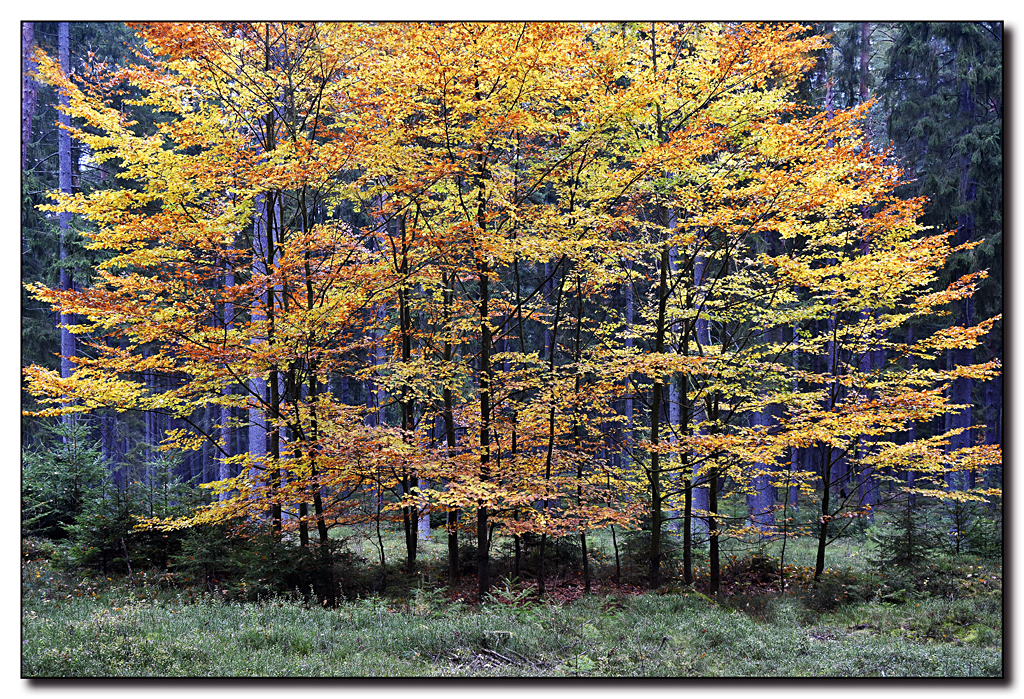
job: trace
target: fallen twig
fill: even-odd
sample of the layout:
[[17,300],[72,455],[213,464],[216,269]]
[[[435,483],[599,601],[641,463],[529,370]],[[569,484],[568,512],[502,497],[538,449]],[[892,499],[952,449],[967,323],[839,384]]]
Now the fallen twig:
[[495,651],[486,648],[482,648],[480,652],[485,653],[494,658],[500,660],[509,664],[515,664],[515,661]]

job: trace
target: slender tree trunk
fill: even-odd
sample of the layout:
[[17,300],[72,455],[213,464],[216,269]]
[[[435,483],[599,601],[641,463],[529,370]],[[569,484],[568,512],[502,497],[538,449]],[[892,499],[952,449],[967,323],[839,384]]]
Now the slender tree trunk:
[[[458,531],[459,509],[451,509],[447,514],[446,528],[448,551],[449,583],[453,584],[460,579],[460,567],[458,541]],[[445,434],[447,442],[449,459],[455,456],[456,440],[453,413],[453,398],[451,389],[446,387],[443,390]]]
[[[649,478],[651,498],[651,531],[648,585],[651,590],[657,589],[660,585],[662,511],[661,472],[660,455],[657,450],[660,440],[661,413],[663,409],[664,384],[660,378],[654,380],[651,408],[651,432],[650,440],[652,447],[650,458]],[[667,318],[669,250],[668,245],[662,245],[657,296],[658,302],[658,312],[656,328],[655,354],[664,354]]]
[[[651,497],[651,530],[648,587],[653,590],[660,586],[660,570],[662,554],[661,532],[662,526],[662,508],[661,459],[658,450],[660,439],[661,414],[664,400],[664,384],[660,376],[654,379],[652,395],[650,440],[652,447],[650,458],[649,478]],[[667,309],[669,298],[668,278],[670,269],[670,246],[665,242],[661,248],[657,297],[658,309],[655,344],[655,355],[664,354],[667,331]],[[652,74],[657,75],[658,71],[657,60],[658,56],[655,28],[653,21],[650,25],[649,37],[651,46],[651,60]],[[667,139],[660,103],[654,102],[658,142],[665,143]],[[669,235],[671,212],[663,204],[658,204],[658,221]]]
[[[268,425],[267,434],[267,447],[270,464],[269,475],[270,486],[274,499],[271,506],[271,523],[274,534],[280,538],[283,531],[283,510],[279,495],[282,483],[282,476],[280,466],[280,429],[279,424],[281,417],[280,409],[282,400],[281,383],[283,379],[280,368],[275,364],[271,364],[267,384]],[[268,250],[267,268],[276,267],[277,254],[274,237],[278,200],[276,195],[268,204],[267,246]],[[275,327],[277,298],[275,286],[267,286],[267,342],[271,345],[276,343],[276,331]]]
[[[710,322],[705,314],[707,258],[699,248],[694,251],[694,281],[693,285],[695,294],[694,305],[698,314],[693,322],[698,355],[704,353],[711,344],[711,331]],[[709,476],[701,474],[702,460],[694,459],[691,484],[692,492],[692,509],[702,512],[710,511]],[[704,429],[695,427],[705,422],[707,417],[705,400],[699,398],[692,403],[692,421],[695,429]],[[711,528],[710,521],[699,515],[692,518],[693,534],[707,535]],[[697,242],[698,247],[705,244],[705,239],[702,235]]]
[[116,466],[114,462],[114,455],[112,447],[112,416],[108,411],[102,411],[99,415],[101,457],[107,471],[113,478],[116,478]]
[[[747,495],[746,500],[751,526],[758,530],[762,538],[769,537],[773,534],[775,526],[774,507],[775,498],[772,484],[771,465],[764,463],[756,463],[752,465],[756,472],[751,479],[751,493]],[[753,415],[752,419],[754,425],[768,428],[771,424],[771,412],[769,407],[765,407]]]
[[[311,361],[308,370],[308,391],[310,411],[308,450],[308,459],[312,486],[311,491],[313,503],[314,519],[317,529],[323,574],[326,584],[326,602],[333,607],[340,589],[334,575],[332,552],[330,546],[329,534],[324,511],[323,494],[325,489],[320,486],[318,478],[318,458],[320,446],[319,419],[317,411],[318,398],[321,386],[318,376],[318,368],[315,361]],[[305,274],[307,286],[307,311],[312,311],[315,305],[312,283],[312,272],[310,259],[308,254],[305,261]],[[304,500],[301,515],[306,515]],[[343,378],[346,388],[348,381]]]
[[[799,336],[797,324],[795,322],[792,327],[792,365],[795,371],[799,368]],[[787,494],[789,505],[794,509],[798,509],[798,501],[799,487],[796,485],[791,485]],[[790,472],[799,470],[800,456],[800,449],[796,447],[791,448],[790,463]],[[794,379],[791,385],[792,390],[796,393],[799,389],[799,381]]]
[[[418,522],[418,535],[421,540],[428,541],[431,536],[431,522],[429,509],[425,498],[420,498],[420,514]],[[419,480],[419,487],[423,490],[430,489],[430,482],[427,480]]]
[[[486,257],[481,253],[477,259],[477,267],[479,287],[479,312],[481,339],[479,377],[480,407],[480,429],[479,434],[480,456],[480,480],[485,482],[490,479],[490,436],[492,375],[491,358],[492,333],[489,319],[490,279],[491,271]],[[489,549],[488,508],[481,503],[477,509],[478,598],[482,601],[489,590]],[[485,166],[481,156],[480,168],[482,181],[478,183],[478,191],[477,226],[482,234],[486,228],[483,195],[483,180],[485,172]]]
[[[449,584],[453,584],[461,577],[458,542],[458,529],[459,509],[451,509],[447,514],[446,530],[447,534],[449,574]],[[453,361],[453,346],[449,335],[451,331],[448,325],[451,319],[451,309],[454,293],[454,272],[449,276],[443,276],[442,280],[444,287],[442,308],[446,334],[442,355],[445,366],[449,366]],[[456,449],[456,439],[453,407],[454,397],[451,387],[446,382],[442,389],[443,410],[442,412],[449,459],[454,458]]]
[[[213,459],[212,446],[209,441],[204,441],[198,461],[198,469],[192,468],[190,476],[197,479],[199,483],[208,483],[216,479],[212,465]],[[203,407],[203,429],[205,435],[213,435],[216,420],[214,414],[219,412],[219,407],[208,401]]]
[[[268,385],[265,376],[260,373],[255,373],[248,380],[248,455],[253,466],[249,474],[250,478],[261,481],[265,478],[268,427],[266,410]],[[269,206],[265,196],[257,197],[253,233],[253,247],[252,274],[254,278],[266,279],[268,273],[267,262],[269,253],[267,249],[268,210]],[[270,297],[265,291],[254,296],[250,310],[250,319],[253,324],[266,323],[266,306]],[[255,345],[267,342],[266,331],[263,337],[254,337],[249,341]]]
[[[998,377],[989,381],[986,387],[985,399],[987,410],[987,421],[984,438],[987,445],[1001,445],[1002,409],[1002,377]],[[986,488],[1002,488],[1001,466],[994,466],[987,471],[985,481]],[[989,502],[994,507],[994,499]]]
[[691,527],[692,521],[692,482],[690,478],[685,478],[684,483],[684,503],[683,526],[682,532],[683,536],[683,570],[684,584],[689,585],[693,583],[692,545],[692,531]]
[[[542,272],[544,281],[542,294],[547,303],[550,304],[554,293],[554,275],[551,268],[551,263],[548,261],[543,263]],[[552,331],[550,327],[545,326],[543,329],[543,351],[546,355],[551,352],[553,342]]]
[[[633,387],[631,378],[628,374],[624,379],[624,389],[625,395],[623,408],[625,420],[625,426],[623,433],[621,456],[622,463],[628,463],[631,459],[632,444],[633,440],[634,410]],[[632,280],[628,278],[625,288],[626,299],[625,308],[625,318],[626,332],[625,345],[628,355],[632,351],[634,344],[632,334],[634,319],[634,293]]]
[[[522,310],[523,304],[521,279],[519,271],[520,260],[517,255],[513,261],[513,272],[516,304],[517,328],[521,354],[525,356],[527,352],[526,347]],[[514,549],[513,576],[518,580],[522,581],[522,536],[516,532],[513,539]],[[518,449],[518,415],[514,405],[512,411],[511,457],[514,463],[517,461]],[[519,508],[514,512],[514,518],[518,522],[521,517]]]
[[[59,115],[58,142],[58,178],[60,191],[64,194],[72,194],[72,171],[71,138],[70,133],[67,129],[70,125],[70,115],[65,111],[69,106],[69,98],[62,93],[59,98],[61,110]],[[68,329],[74,322],[74,315],[63,313],[59,314],[61,357],[61,378],[69,378],[74,370],[74,358],[76,354],[75,336]],[[69,270],[65,263],[69,253],[71,233],[70,227],[72,214],[68,212],[61,212],[58,217],[60,233],[59,256],[61,262],[59,284],[61,290],[72,290],[73,282]],[[61,69],[66,75],[70,73],[70,34],[68,22],[59,22],[58,27],[58,50]]]
[[[405,214],[398,216],[398,226],[401,243],[401,266],[399,270],[403,283],[398,292],[398,304],[401,341],[401,361],[405,364],[411,362],[412,328],[413,330],[408,283],[409,270],[408,263],[408,245]],[[418,507],[414,505],[405,505],[402,509],[407,555],[407,571],[412,572],[415,566],[418,541]],[[414,405],[408,386],[403,386],[400,394],[401,423],[404,440],[410,439],[414,428]],[[412,494],[419,486],[417,474],[405,470],[402,475],[402,483],[405,496]]]
[[[950,397],[953,404],[964,406],[951,415],[950,429],[962,429],[965,431],[950,437],[947,449],[950,453],[972,446],[971,428],[972,424],[972,397],[973,381],[969,378],[958,378],[953,381],[950,391]],[[973,350],[969,349],[957,349],[947,353],[950,361],[950,370],[957,366],[965,366],[973,364]],[[947,487],[953,490],[965,490],[968,486],[968,474],[961,472],[948,472],[946,478]],[[973,299],[969,298],[962,304],[960,322],[968,328],[973,322]]]
[[37,83],[30,75],[36,66],[34,55],[35,44],[34,37],[34,22],[22,22],[22,88],[21,111],[21,170],[25,170],[27,164],[28,150],[32,140],[32,134],[33,120],[36,112],[37,92]]
[[[232,446],[231,407],[223,403],[220,407],[219,423],[220,427],[220,443],[223,450],[217,461],[217,467],[216,480],[225,480],[231,477],[231,469],[229,459],[234,453]],[[223,322],[225,337],[225,345],[228,341],[228,336],[234,328],[234,305],[229,296],[234,285],[234,273],[229,262],[225,270],[224,281],[225,301],[223,305]],[[232,386],[228,384],[221,389],[222,396],[226,399],[232,392]],[[218,500],[224,501],[231,496],[225,492],[218,494]]]
[[[143,416],[143,461],[142,465],[143,473],[141,481],[151,487],[156,457],[155,446],[157,440],[156,435],[156,414],[152,411],[144,411]],[[151,370],[143,371],[143,379],[147,395],[153,395],[156,391],[156,380]],[[144,348],[141,353],[145,359],[151,356],[151,352]]]
[[[668,432],[667,441],[675,447],[677,441],[677,430],[683,430],[682,414],[681,385],[677,375],[673,374],[668,380],[666,385],[667,421]],[[680,453],[674,448],[663,468],[670,472],[668,489],[677,490],[680,461]],[[677,320],[670,325],[666,340],[677,354],[681,352],[680,324]],[[678,249],[673,245],[669,250],[669,274],[670,280],[675,278],[679,271]],[[666,514],[671,518],[668,527],[678,535],[681,525],[674,510],[668,510]],[[678,222],[673,211],[668,209],[668,229],[673,230]]]
[[[386,401],[386,392],[382,385],[371,379],[366,379],[364,383],[365,398],[367,411],[366,420],[366,425],[377,427],[382,426],[386,423],[384,406]],[[387,310],[383,304],[376,304],[372,310],[374,326],[370,331],[370,336],[372,340],[372,347],[368,358],[371,365],[379,367],[386,362],[386,354],[383,344],[384,330],[383,325],[387,316]]]
[[[550,333],[550,340],[547,348],[549,352],[549,370],[553,382],[555,366],[555,353],[566,273],[564,271],[559,284],[555,305],[554,321]],[[556,433],[556,412],[552,393],[548,419],[548,441],[545,459],[545,486],[550,481],[552,474],[553,455]],[[542,597],[545,593],[545,558],[547,538],[547,532],[542,532],[539,546],[538,579],[538,594]],[[550,500],[546,496],[543,505],[546,514],[550,504]]]
[[[690,455],[685,449],[678,452],[679,464],[678,470],[682,477],[682,492],[684,497],[682,523],[683,551],[683,575],[685,584],[691,584],[693,580],[693,482],[690,476]],[[678,431],[683,435],[688,433],[692,410],[687,392],[688,374],[680,373],[676,378],[679,407]],[[688,322],[683,325],[683,331],[679,341],[679,351],[685,355],[689,355],[689,346],[692,324]],[[692,301],[692,292],[687,292],[686,303],[689,308]]]
[[[847,478],[845,466],[846,457],[837,453],[835,447],[829,443],[820,443],[820,454],[822,481],[822,494],[814,580],[817,581],[824,569],[825,552],[828,542],[828,533],[832,514],[830,510],[832,489],[838,486],[840,498],[846,498],[845,485]],[[826,369],[829,381],[825,408],[834,409],[841,397],[842,388],[838,379],[841,371],[839,343],[836,339],[839,325],[838,310],[829,314],[827,324],[826,361]]]
[[719,525],[717,517],[718,509],[718,474],[714,468],[708,470],[709,485],[708,490],[708,500],[709,554],[709,592],[717,595],[720,585],[719,534],[718,529]]
[[[545,327],[543,331],[544,345],[544,350],[551,357],[552,371],[553,367],[557,327],[557,314],[560,309],[561,295],[561,286],[556,304],[556,323],[552,328]],[[545,576],[545,557],[547,538],[547,534],[542,532],[538,551],[539,555],[538,570],[538,593],[541,597],[546,593],[544,580]],[[544,288],[544,296],[549,302],[553,293],[553,275],[549,262],[545,262],[543,268]],[[551,425],[549,439],[546,479],[550,479],[551,465],[551,458],[554,436],[554,410],[552,406],[550,421]],[[544,503],[545,510],[550,506],[546,497]]]
[[[488,481],[490,477],[490,462],[491,376],[490,357],[491,331],[489,321],[489,272],[488,263],[481,257],[478,263],[480,294],[481,345],[480,354],[480,430],[479,434],[480,454],[480,481]],[[481,601],[489,590],[489,561],[488,508],[480,503],[477,513],[477,536],[478,596]]]
[[[870,77],[870,22],[861,22],[859,27],[860,31],[859,79],[859,98],[861,104],[867,102],[870,96],[870,87],[869,83]],[[868,134],[870,141],[870,131]]]
[[828,530],[831,519],[830,506],[830,499],[832,483],[833,463],[833,450],[830,445],[823,444],[821,457],[822,465],[822,476],[823,490],[821,502],[819,527],[814,577],[815,582],[819,579],[824,569],[826,547],[828,542]]
[[[579,456],[583,453],[581,429],[581,416],[579,412],[582,377],[577,373],[575,380],[574,392],[577,398],[574,413],[573,425],[574,445],[579,460],[577,470],[577,507],[583,507],[583,493],[582,484],[584,472],[584,462]],[[578,363],[582,360],[582,349],[581,336],[583,316],[583,299],[581,283],[581,273],[578,268],[575,275],[576,279],[576,319],[574,357],[574,361]],[[584,580],[584,594],[591,594],[591,575],[587,547],[586,528],[579,532]]]

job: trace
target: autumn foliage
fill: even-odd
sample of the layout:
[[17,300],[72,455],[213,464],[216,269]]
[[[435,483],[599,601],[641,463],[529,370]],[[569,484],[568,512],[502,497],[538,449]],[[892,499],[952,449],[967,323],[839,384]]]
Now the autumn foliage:
[[[1001,461],[997,446],[949,450],[945,429],[908,442],[907,428],[954,412],[946,390],[957,377],[993,378],[998,362],[945,369],[932,361],[946,349],[973,347],[992,326],[952,327],[907,340],[907,325],[947,313],[949,304],[972,294],[982,271],[937,288],[937,271],[960,246],[917,223],[926,202],[894,197],[903,174],[861,131],[864,109],[825,112],[794,102],[797,82],[823,41],[796,25],[176,23],[137,25],[149,48],[130,66],[96,66],[88,75],[64,76],[52,58],[39,54],[39,75],[69,96],[73,135],[99,164],[116,163],[124,186],[87,195],[55,195],[51,210],[70,212],[96,224],[88,245],[106,255],[91,286],[64,291],[33,285],[36,297],[75,317],[82,347],[70,379],[36,366],[26,369],[27,389],[57,415],[96,410],[159,411],[190,427],[164,433],[163,448],[193,449],[214,441],[224,467],[210,503],[187,519],[147,523],[168,528],[267,518],[276,531],[317,529],[325,547],[329,528],[391,517],[405,524],[410,563],[415,560],[415,523],[424,511],[449,512],[449,534],[477,537],[481,591],[487,588],[487,546],[494,526],[514,535],[583,536],[592,529],[653,522],[651,578],[657,582],[662,511],[683,512],[712,537],[774,532],[774,497],[759,505],[758,494],[794,486],[820,498],[822,531],[843,512],[868,510],[890,482],[944,498],[983,498],[990,492],[964,488],[957,476]],[[750,520],[727,530],[716,509],[721,478],[750,499]],[[207,430],[189,419],[199,406],[222,406],[220,423]],[[808,447],[820,450],[819,468],[808,470],[790,455]],[[233,454],[226,434],[247,431],[249,449]],[[137,130],[132,109],[154,115],[153,131]],[[138,96],[117,109],[106,100],[128,87]]]

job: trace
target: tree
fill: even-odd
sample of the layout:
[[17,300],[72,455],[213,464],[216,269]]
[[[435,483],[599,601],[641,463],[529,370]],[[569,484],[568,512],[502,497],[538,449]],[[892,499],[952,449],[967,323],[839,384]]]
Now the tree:
[[87,428],[81,423],[69,420],[49,428],[59,440],[56,450],[31,451],[26,454],[22,490],[22,518],[24,530],[28,533],[55,539],[67,538],[70,534],[69,528],[74,524],[77,516],[83,512],[87,502],[103,483],[106,475],[97,445],[89,441]]
[[[100,164],[116,162],[126,185],[122,189],[58,194],[48,210],[75,214],[98,228],[85,237],[104,257],[91,284],[70,289],[30,283],[34,297],[79,319],[74,328],[83,340],[71,377],[37,364],[26,369],[27,386],[53,416],[109,409],[147,414],[155,449],[216,449],[221,471],[216,500],[190,516],[148,523],[167,529],[229,520],[266,525],[278,538],[293,530],[304,548],[315,525],[324,562],[329,563],[328,529],[340,523],[375,524],[383,569],[382,520],[402,521],[408,570],[416,566],[416,524],[425,507],[449,512],[449,577],[458,575],[458,522],[475,522],[478,595],[485,597],[491,580],[489,549],[496,528],[519,537],[539,534],[541,561],[550,538],[578,536],[588,583],[587,531],[650,520],[649,586],[661,585],[664,523],[683,516],[687,562],[695,533],[708,536],[712,590],[718,589],[720,536],[774,536],[776,487],[821,491],[820,561],[833,522],[859,508],[886,475],[883,462],[914,467],[918,492],[933,493],[939,474],[971,471],[999,460],[997,448],[939,448],[962,432],[958,427],[906,444],[892,436],[957,409],[942,391],[958,380],[994,377],[998,361],[934,366],[934,351],[972,349],[995,321],[927,329],[903,344],[892,338],[970,296],[984,274],[972,273],[935,289],[936,271],[947,258],[973,249],[920,228],[921,200],[899,200],[900,174],[864,134],[870,103],[815,111],[795,101],[800,81],[823,42],[798,25],[712,24],[669,25],[182,23],[136,26],[147,45],[134,65],[72,77],[39,53],[40,77],[66,94],[72,133]],[[629,431],[626,461],[609,458],[608,427]],[[745,497],[750,512],[737,523],[722,517],[719,499]],[[791,468],[795,449],[820,452],[817,468]],[[105,102],[118,90],[133,94],[126,106]],[[135,109],[153,115],[152,123],[134,120]],[[983,490],[943,497],[984,497]]]
[[[938,23],[916,22],[891,26],[891,42],[882,71],[884,96],[889,106],[887,133],[908,171],[907,195],[929,197],[929,205],[923,220],[928,224],[957,231],[956,243],[980,242],[952,255],[942,277],[946,283],[980,267],[990,269],[990,277],[981,281],[976,295],[963,299],[955,315],[955,322],[966,325],[1000,315],[1002,306],[1002,23]],[[991,444],[999,441],[991,428],[981,440],[970,437],[975,420],[972,406],[985,403],[990,428],[1000,422],[1001,384],[993,380],[986,393],[976,395],[970,377],[960,377],[951,384],[951,402],[965,407],[951,415],[951,427],[963,429],[949,442],[951,452],[982,441]],[[948,352],[947,368],[974,362],[973,349],[962,348]],[[982,358],[1001,357],[1001,333],[995,332],[980,349]],[[952,484],[962,489],[970,484],[965,481]]]
[[[61,193],[68,195],[72,194],[70,116],[67,109],[67,96],[61,95],[61,108],[60,129],[58,137],[58,154],[59,186]],[[63,313],[59,316],[61,345],[61,377],[66,378],[71,375],[75,352],[75,343],[71,328],[74,320],[70,314]],[[63,73],[70,73],[70,36],[69,23],[62,21],[59,25],[59,58]],[[71,212],[61,212],[59,216],[60,235],[59,256],[62,262],[66,259],[71,219]],[[60,271],[60,289],[67,290],[72,289],[72,282],[67,268],[62,265]]]
[[[299,527],[315,520],[326,556],[327,519],[320,488],[331,478],[349,484],[350,468],[330,474],[331,456],[320,429],[320,413],[349,415],[333,407],[319,388],[350,351],[354,319],[372,300],[376,287],[358,282],[375,274],[364,247],[348,226],[322,216],[344,167],[345,152],[327,115],[317,111],[326,85],[345,58],[335,43],[345,26],[326,37],[316,27],[274,26],[223,27],[203,24],[140,27],[154,55],[146,65],[117,70],[110,80],[130,83],[143,92],[139,102],[162,116],[153,133],[135,133],[132,121],[65,77],[48,58],[40,56],[40,73],[69,95],[69,110],[91,128],[74,131],[101,163],[116,158],[139,188],[62,197],[59,206],[97,222],[102,228],[90,236],[90,247],[110,251],[92,287],[80,290],[39,290],[41,296],[86,318],[79,330],[95,337],[73,377],[63,378],[37,367],[28,372],[36,394],[66,392],[77,404],[61,401],[53,413],[111,409],[158,412],[189,423],[197,404],[226,406],[266,427],[268,451],[234,456],[244,477],[223,487],[238,494],[211,507],[204,516],[269,515],[273,528],[282,530],[284,506],[314,501],[314,516],[292,518]],[[190,429],[169,429],[163,446],[196,449],[204,439],[215,443],[229,424],[215,424],[207,434],[193,421]],[[289,84],[287,93],[263,91],[267,84]],[[146,382],[146,371],[164,380]],[[200,41],[180,43],[183,36],[199,37]],[[221,315],[230,307],[231,322]]]
[[[30,26],[33,46],[22,45],[31,61],[23,75],[23,85],[30,89],[23,106],[22,230],[22,281],[59,285],[62,274],[66,284],[88,285],[99,254],[85,249],[78,232],[91,225],[79,217],[72,217],[66,230],[60,229],[61,216],[36,210],[36,205],[45,202],[47,191],[60,188],[61,155],[63,151],[65,185],[84,193],[114,184],[110,162],[104,167],[97,166],[87,145],[68,136],[57,124],[59,95],[49,86],[36,80],[34,50],[41,47],[54,55],[60,54],[61,22],[23,23],[26,34]],[[134,38],[121,23],[71,23],[67,23],[67,54],[72,73],[81,76],[110,64],[130,62]],[[22,366],[36,364],[56,368],[71,361],[61,359],[61,334],[67,347],[75,345],[73,334],[60,328],[60,314],[37,302],[22,289]],[[130,455],[139,436],[132,423],[136,418],[105,412],[86,422],[103,450],[103,458],[116,484],[123,485],[132,460]],[[44,429],[48,421],[26,418],[22,423],[22,443],[27,446],[40,439],[47,439],[50,433]],[[111,105],[122,106],[129,94],[110,94]],[[28,410],[38,406],[27,393],[23,395],[23,404]],[[150,118],[144,109],[135,112],[143,124]]]
[[35,67],[34,54],[34,22],[23,22],[21,27],[22,33],[22,86],[21,109],[21,167],[23,171],[26,166],[27,156],[33,133],[32,124],[36,109],[37,87],[33,75]]

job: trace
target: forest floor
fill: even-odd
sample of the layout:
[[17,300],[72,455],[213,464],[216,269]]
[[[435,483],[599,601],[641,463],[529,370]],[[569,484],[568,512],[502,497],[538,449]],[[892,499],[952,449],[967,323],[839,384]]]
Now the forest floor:
[[1002,677],[1002,569],[1000,563],[965,557],[936,562],[909,575],[887,577],[854,565],[830,568],[817,586],[810,584],[808,568],[790,566],[784,587],[757,556],[736,556],[724,568],[720,593],[709,597],[704,581],[688,587],[674,580],[655,593],[634,584],[614,584],[606,577],[594,582],[593,594],[585,595],[578,575],[552,576],[543,602],[536,599],[534,585],[499,579],[484,604],[474,604],[471,578],[452,588],[406,579],[394,580],[382,594],[364,595],[330,608],[298,597],[270,596],[253,603],[235,600],[177,583],[165,573],[136,571],[134,580],[71,573],[42,558],[22,562],[22,677],[455,677],[478,676],[559,677]]

